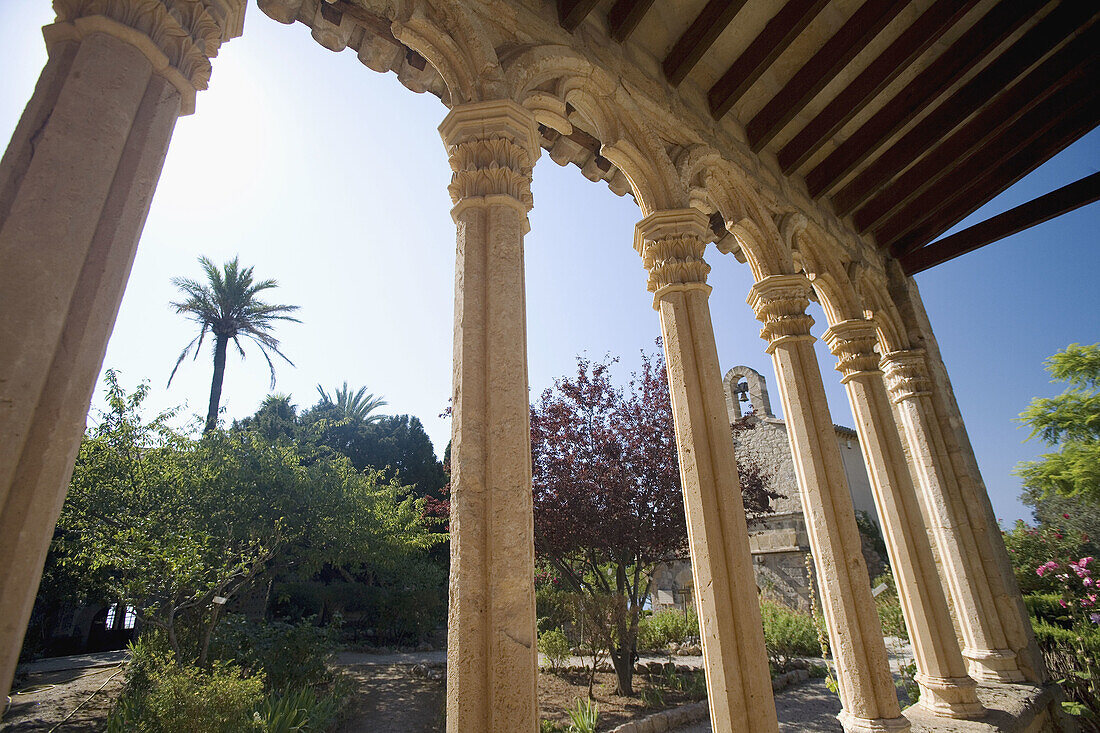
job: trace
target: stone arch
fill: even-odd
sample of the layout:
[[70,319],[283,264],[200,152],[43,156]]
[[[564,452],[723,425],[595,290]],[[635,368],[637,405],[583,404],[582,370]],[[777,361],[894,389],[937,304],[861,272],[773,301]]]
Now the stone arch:
[[723,378],[723,382],[730,422],[734,422],[742,417],[742,413],[736,391],[736,387],[743,378],[747,382],[749,399],[754,409],[753,414],[759,417],[774,417],[771,407],[765,379],[759,372],[747,366],[741,365],[728,369]]
[[736,245],[744,255],[757,281],[769,276],[794,273],[790,250],[786,246],[767,208],[755,190],[747,183],[748,177],[736,164],[723,158],[719,153],[709,146],[698,144],[685,149],[677,158],[676,165],[683,184],[692,198],[708,205],[721,214],[727,230],[733,238],[733,242],[726,244],[719,243],[719,250],[726,254],[734,253]]
[[380,73],[394,71],[403,85],[415,92],[433,91],[448,106],[504,96],[505,85],[493,44],[479,21],[459,3],[448,0],[360,0],[355,5],[335,7],[321,0],[257,0],[258,7],[272,19],[287,24],[299,21],[308,26],[315,40],[325,48],[337,53],[353,46],[363,64]]
[[687,197],[664,143],[650,127],[627,91],[612,77],[575,50],[557,45],[546,45],[523,49],[504,58],[505,78],[513,98],[534,112],[538,121],[566,135],[573,131],[573,124],[567,117],[569,110],[582,120],[600,142],[600,154],[623,173],[644,217],[658,210],[682,208],[687,205]]
[[885,273],[865,267],[860,274],[858,282],[865,310],[864,315],[875,323],[881,354],[910,349],[910,343],[899,311],[890,294],[886,279]]
[[791,248],[797,263],[797,268],[805,272],[824,311],[829,324],[833,325],[842,321],[864,318],[864,310],[856,283],[850,276],[861,269],[861,263],[850,260],[848,254],[839,243],[816,224],[800,214],[788,214],[783,219],[780,226],[782,236]]

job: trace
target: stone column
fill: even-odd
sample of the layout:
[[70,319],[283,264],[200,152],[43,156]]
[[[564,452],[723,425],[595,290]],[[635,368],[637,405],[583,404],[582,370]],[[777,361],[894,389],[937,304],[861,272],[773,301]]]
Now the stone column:
[[54,0],[58,21],[44,29],[49,59],[0,164],[0,396],[0,689],[9,688],[50,540],[66,492],[91,396],[177,116],[192,112],[196,90],[206,88],[211,58],[222,42],[241,33],[244,0]]
[[763,278],[752,287],[748,301],[764,326],[761,332],[773,360],[818,577],[833,656],[837,664],[842,704],[841,721],[847,731],[907,730],[910,724],[901,714],[864,560],[850,493],[810,333],[813,318],[804,312],[809,303],[810,283],[804,275],[774,275]]
[[635,242],[649,275],[648,287],[660,316],[674,418],[694,579],[696,607],[699,611],[711,720],[714,731],[775,732],[778,727],[763,636],[756,586],[726,404],[708,302],[710,289],[705,280],[710,267],[702,260],[708,219],[694,208],[653,212],[637,225]]
[[890,395],[909,450],[909,465],[919,492],[924,520],[933,538],[942,581],[946,585],[964,643],[963,655],[969,661],[970,675],[977,680],[1012,682],[1025,679],[1017,664],[1016,654],[1009,646],[995,606],[994,594],[983,566],[981,548],[969,519],[965,499],[950,459],[946,440],[937,419],[925,352],[919,349],[887,353],[882,360]]
[[874,324],[866,320],[846,320],[831,326],[822,336],[839,361],[837,365],[850,401],[897,587],[903,614],[910,636],[919,673],[916,680],[921,689],[919,705],[938,715],[954,718],[978,718],[986,712],[976,697],[976,683],[968,676],[966,663],[961,653],[927,533],[879,366],[879,356],[875,351],[877,336]]
[[450,191],[457,230],[452,449],[451,546],[448,640],[447,723],[450,733],[480,732],[505,733],[537,730],[537,668],[533,525],[523,246],[532,200],[530,185],[533,165],[539,154],[535,120],[530,112],[509,100],[456,105],[440,126],[453,172]]

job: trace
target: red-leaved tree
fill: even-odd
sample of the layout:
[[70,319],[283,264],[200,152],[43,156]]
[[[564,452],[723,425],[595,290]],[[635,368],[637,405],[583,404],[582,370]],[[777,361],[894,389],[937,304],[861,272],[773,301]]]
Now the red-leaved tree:
[[598,609],[602,618],[588,620],[604,629],[621,695],[633,694],[632,679],[639,613],[649,591],[651,574],[658,563],[687,555],[687,537],[667,379],[662,357],[644,355],[641,369],[623,389],[611,383],[610,369],[617,359],[594,362],[578,357],[575,377],[557,379],[553,387],[544,391],[531,413],[536,553],[554,566],[573,591],[593,602],[580,604],[584,609]]
[[[601,628],[617,675],[619,694],[632,695],[632,678],[640,609],[649,595],[652,573],[658,564],[687,556],[687,535],[672,413],[664,359],[659,355],[643,355],[642,366],[623,389],[613,385],[609,370],[618,359],[595,362],[578,357],[575,377],[557,379],[532,408],[531,421],[536,552],[542,560],[551,564],[581,600],[579,607],[591,617],[587,621]],[[749,516],[758,517],[771,511],[770,501],[779,496],[767,488],[767,478],[753,462],[739,462],[742,491]]]

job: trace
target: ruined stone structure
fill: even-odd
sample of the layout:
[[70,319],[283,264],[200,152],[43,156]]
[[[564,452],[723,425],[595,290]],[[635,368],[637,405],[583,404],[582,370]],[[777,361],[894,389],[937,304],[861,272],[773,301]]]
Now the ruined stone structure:
[[[708,260],[746,261],[756,281],[748,296],[773,362],[840,685],[847,731],[952,730],[951,719],[987,716],[986,729],[1029,710],[1028,730],[1051,729],[1045,676],[936,341],[911,274],[989,241],[1005,222],[933,246],[926,243],[1097,123],[1095,3],[1046,1],[631,0],[256,0],[276,22],[305,24],[320,45],[377,72],[394,72],[404,86],[442,99],[440,132],[453,172],[450,189],[457,232],[448,727],[454,733],[537,730],[535,630],[523,253],[533,165],[542,151],[636,201],[640,216],[633,237],[662,328],[677,436],[712,722],[716,731],[776,731],[777,725],[708,296]],[[44,30],[50,57],[0,166],[0,686],[8,686],[99,368],[176,118],[193,112],[220,45],[242,33],[245,0],[53,0],[58,20]],[[844,469],[812,342],[809,298],[822,302],[829,326],[821,335],[838,358],[919,667],[920,704],[901,714],[868,584]],[[1057,213],[1046,201],[1008,217],[1011,232]]]
[[[727,371],[723,380],[730,423],[739,426],[734,431],[734,446],[739,461],[755,463],[766,476],[767,487],[783,497],[771,502],[774,512],[749,523],[749,542],[757,586],[766,595],[794,608],[809,609],[812,585],[806,565],[806,555],[812,551],[799,492],[791,445],[785,423],[773,414],[764,377],[747,366],[736,366]],[[877,518],[872,490],[854,429],[833,425],[854,510]],[[690,604],[693,586],[690,565],[687,561],[675,561],[658,567],[654,574],[652,599],[653,609],[680,608]]]

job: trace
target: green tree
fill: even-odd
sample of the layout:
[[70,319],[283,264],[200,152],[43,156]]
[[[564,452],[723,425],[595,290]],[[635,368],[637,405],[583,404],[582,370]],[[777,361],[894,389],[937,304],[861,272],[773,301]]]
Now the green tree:
[[1100,504],[1100,344],[1085,346],[1075,343],[1050,357],[1045,363],[1055,382],[1068,382],[1069,386],[1062,394],[1052,398],[1035,398],[1026,410],[1021,413],[1019,420],[1031,428],[1029,438],[1038,437],[1049,446],[1058,448],[1057,452],[1043,454],[1038,460],[1021,462],[1014,473],[1022,478],[1026,490],[1037,496],[1052,496],[1075,497],[1092,504]]
[[322,404],[336,408],[337,412],[345,418],[358,422],[369,424],[376,422],[381,419],[382,415],[370,414],[380,407],[384,406],[388,403],[380,396],[376,397],[372,394],[367,394],[365,385],[352,395],[346,380],[341,387],[334,390],[334,396],[330,396],[319,383],[317,388]]
[[68,497],[59,520],[53,556],[72,571],[103,579],[106,598],[132,600],[145,624],[162,629],[178,658],[203,660],[216,620],[214,597],[231,599],[259,572],[271,572],[281,578],[310,579],[326,571],[356,581],[382,575],[396,577],[444,538],[430,531],[422,519],[422,504],[405,487],[375,471],[357,471],[346,457],[333,455],[304,460],[297,441],[269,441],[257,431],[214,431],[197,438],[171,427],[172,411],[143,421],[140,407],[149,389],[145,384],[127,396],[112,371],[107,372],[107,410],[82,441]]
[[209,258],[199,257],[206,279],[205,283],[188,278],[174,277],[171,282],[184,293],[185,299],[171,303],[178,314],[184,314],[200,325],[200,333],[181,352],[169,378],[169,385],[182,362],[193,349],[196,360],[208,331],[214,340],[214,366],[205,431],[210,432],[216,428],[224,375],[228,343],[232,341],[243,358],[245,353],[239,338],[244,337],[255,342],[269,364],[272,388],[275,383],[275,369],[269,351],[294,365],[279,349],[280,341],[271,333],[276,321],[301,322],[289,314],[298,310],[298,306],[265,303],[257,297],[261,292],[278,287],[274,278],[254,282],[253,267],[241,268],[238,257],[226,262],[220,270]]

